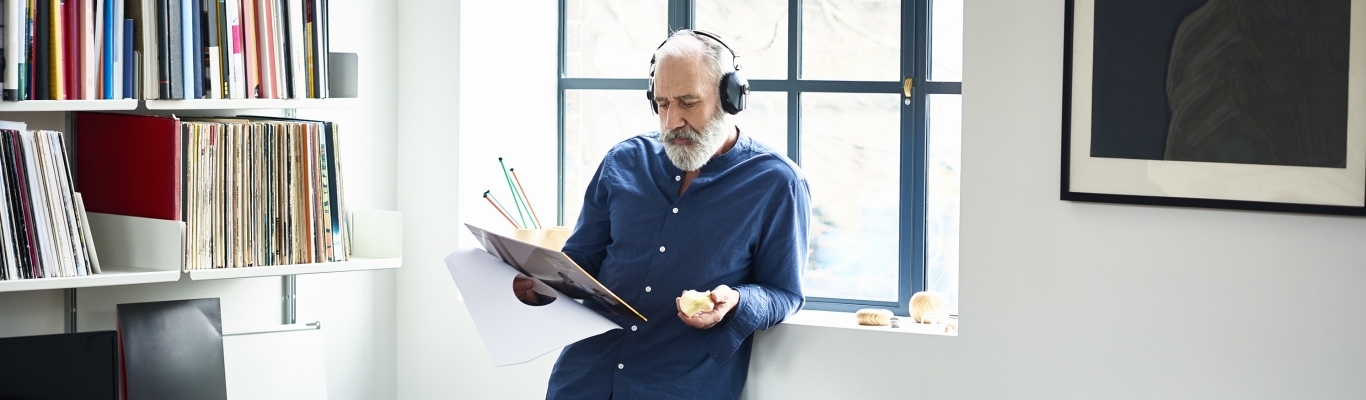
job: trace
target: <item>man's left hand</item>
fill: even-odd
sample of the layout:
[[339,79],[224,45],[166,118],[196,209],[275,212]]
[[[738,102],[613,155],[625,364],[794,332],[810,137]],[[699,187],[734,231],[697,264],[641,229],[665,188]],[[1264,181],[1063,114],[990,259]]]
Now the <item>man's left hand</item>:
[[676,304],[678,311],[678,317],[686,324],[695,328],[702,329],[708,329],[713,327],[722,321],[725,316],[731,311],[740,300],[740,296],[739,292],[725,285],[720,285],[711,291],[710,297],[714,304],[713,310],[700,312],[689,317],[681,311],[681,298],[676,299]]

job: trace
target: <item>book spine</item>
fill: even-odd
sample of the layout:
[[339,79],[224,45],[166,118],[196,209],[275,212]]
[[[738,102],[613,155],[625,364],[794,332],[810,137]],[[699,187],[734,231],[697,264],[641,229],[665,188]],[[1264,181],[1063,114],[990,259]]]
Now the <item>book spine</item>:
[[122,88],[123,80],[121,76],[124,69],[124,65],[126,61],[123,57],[124,38],[123,33],[124,7],[124,0],[112,0],[113,4],[113,11],[111,14],[111,24],[110,31],[114,37],[109,50],[112,54],[112,68],[108,73],[112,87],[109,91],[108,99],[114,99],[121,98],[123,92]]
[[63,7],[63,50],[64,58],[63,75],[65,90],[65,99],[80,99],[79,68],[80,60],[77,56],[81,39],[78,35],[80,26],[78,16],[79,0],[64,0]]
[[114,86],[113,83],[113,73],[115,66],[115,49],[114,44],[116,39],[114,25],[114,14],[115,0],[102,0],[104,7],[101,18],[102,30],[101,60],[100,83],[100,99],[112,99]]
[[4,4],[4,43],[5,49],[4,82],[2,95],[4,101],[17,101],[21,99],[19,83],[20,71],[23,67],[21,29],[23,22],[20,4],[19,0],[7,0]]
[[195,32],[193,0],[171,0],[179,3],[180,11],[179,29],[180,35],[180,50],[181,56],[179,60],[181,72],[181,77],[183,88],[183,99],[196,99],[195,68],[195,48]]
[[134,98],[134,79],[135,75],[134,60],[134,45],[133,41],[134,33],[134,20],[125,18],[123,26],[124,35],[123,58],[124,61],[122,74],[123,80],[121,98],[128,99]]
[[320,11],[318,16],[319,24],[320,47],[318,53],[320,60],[318,63],[319,77],[319,94],[318,98],[329,98],[328,84],[329,80],[328,64],[330,59],[330,21],[328,9],[328,0],[316,0],[319,4]]
[[200,0],[186,0],[185,6],[190,10],[188,17],[190,33],[189,39],[192,44],[186,48],[187,60],[190,65],[191,82],[193,86],[193,98],[198,99],[205,98],[204,83],[204,69],[206,64],[204,59],[205,49],[203,34],[203,17]]
[[65,100],[65,87],[63,78],[64,59],[63,54],[62,9],[63,0],[49,0],[49,20],[49,55],[51,59],[49,69],[49,94],[52,100]]
[[50,75],[50,55],[51,50],[50,41],[50,27],[51,23],[50,16],[50,0],[36,0],[36,10],[34,19],[36,27],[34,33],[36,44],[36,96],[36,100],[49,100],[53,99],[50,95],[51,87],[49,79]]
[[30,100],[37,99],[36,87],[37,81],[36,65],[37,55],[37,43],[35,35],[37,27],[35,20],[37,15],[36,6],[36,0],[29,0],[25,6],[25,44],[24,48],[25,52],[26,67],[24,73],[26,78],[21,83],[24,100]]
[[287,13],[288,33],[287,49],[289,65],[290,98],[306,98],[305,89],[307,75],[304,70],[305,56],[303,17],[303,0],[286,0],[288,6]]
[[172,95],[172,99],[187,99],[185,72],[184,34],[183,17],[181,10],[181,0],[165,0],[169,6],[168,13],[169,43]]
[[272,34],[269,16],[269,0],[253,0],[256,4],[257,47],[259,67],[259,81],[261,98],[274,98],[273,71],[271,60],[273,53],[270,38]]
[[96,90],[95,77],[97,57],[96,44],[94,32],[94,0],[81,0],[80,9],[80,60],[79,64],[81,92],[80,99],[93,100],[97,95]]
[[200,2],[205,11],[202,17],[204,37],[206,66],[205,86],[204,91],[207,98],[214,99],[223,99],[228,97],[223,95],[222,73],[218,23],[217,0],[201,0]]
[[246,98],[261,98],[260,75],[259,44],[258,40],[257,19],[255,8],[255,0],[240,0],[242,7],[242,17],[241,22],[243,29],[244,66],[246,73],[244,77],[247,89]]
[[176,69],[171,61],[173,52],[171,45],[173,34],[171,22],[170,0],[156,0],[156,15],[157,61],[156,65],[159,96],[162,99],[173,99],[178,98],[173,95],[173,86],[174,78],[171,73]]
[[227,42],[229,46],[229,61],[232,92],[234,99],[246,99],[247,88],[245,76],[245,60],[240,0],[226,0],[225,5],[229,38]]

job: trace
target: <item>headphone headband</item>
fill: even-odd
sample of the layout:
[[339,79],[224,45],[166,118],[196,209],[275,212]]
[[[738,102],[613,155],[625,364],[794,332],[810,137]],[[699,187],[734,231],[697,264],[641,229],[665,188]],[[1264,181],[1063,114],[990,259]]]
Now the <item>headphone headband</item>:
[[[693,29],[689,30],[694,36],[711,38],[732,54],[733,71],[724,72],[719,85],[720,98],[723,110],[733,115],[745,109],[747,105],[747,95],[749,91],[748,82],[738,73],[741,68],[738,53],[717,35],[706,31]],[[650,63],[650,72],[646,96],[650,103],[652,111],[658,112],[653,93],[656,58],[653,54]],[[678,33],[676,31],[656,48],[656,52]]]

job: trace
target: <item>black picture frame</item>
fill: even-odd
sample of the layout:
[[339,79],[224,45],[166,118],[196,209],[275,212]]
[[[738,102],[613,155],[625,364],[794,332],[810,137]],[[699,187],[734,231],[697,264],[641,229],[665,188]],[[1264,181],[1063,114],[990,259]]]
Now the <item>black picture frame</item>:
[[[1226,199],[1145,195],[1078,191],[1073,187],[1072,175],[1074,166],[1072,160],[1074,142],[1073,138],[1074,102],[1074,47],[1076,43],[1077,9],[1077,0],[1066,0],[1064,47],[1062,123],[1060,185],[1060,200],[1099,203],[1220,209],[1350,216],[1366,216],[1366,204],[1345,206],[1287,202],[1234,200]],[[1106,0],[1081,0],[1093,2]],[[1366,190],[1361,194],[1366,198]]]

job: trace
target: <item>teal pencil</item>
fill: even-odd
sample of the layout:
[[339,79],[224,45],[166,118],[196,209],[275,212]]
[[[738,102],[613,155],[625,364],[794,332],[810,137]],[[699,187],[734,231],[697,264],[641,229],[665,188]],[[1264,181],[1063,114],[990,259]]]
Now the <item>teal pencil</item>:
[[500,165],[500,169],[504,176],[514,201],[514,205],[517,209],[519,218],[523,227],[528,226],[526,222],[524,213],[521,205],[518,201],[519,197],[511,179],[508,173],[502,157],[498,157],[498,161]]
[[515,169],[509,169],[516,184],[526,205],[532,216],[532,220],[538,230],[541,228],[541,223],[538,216],[535,212],[529,201],[529,197],[527,195],[523,186],[520,182],[519,178],[515,172]]

